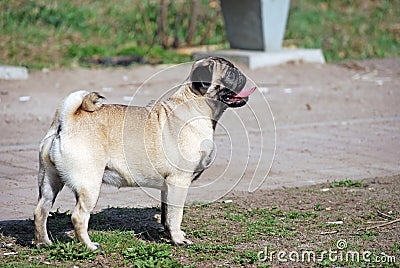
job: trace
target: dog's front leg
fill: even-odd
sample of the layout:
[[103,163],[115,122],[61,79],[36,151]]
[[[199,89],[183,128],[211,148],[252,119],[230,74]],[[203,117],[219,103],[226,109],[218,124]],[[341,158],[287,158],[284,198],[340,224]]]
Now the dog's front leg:
[[181,222],[182,222],[184,206],[190,183],[189,179],[189,183],[168,179],[164,189],[162,191],[162,223],[164,223],[166,230],[170,235],[173,243],[179,246],[187,244],[193,244],[190,240],[185,237],[186,235],[181,229]]

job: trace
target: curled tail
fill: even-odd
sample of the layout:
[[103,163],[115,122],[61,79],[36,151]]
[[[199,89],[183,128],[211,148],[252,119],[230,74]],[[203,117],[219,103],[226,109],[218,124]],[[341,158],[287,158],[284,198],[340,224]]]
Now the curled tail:
[[93,112],[99,109],[102,105],[101,101],[104,97],[95,92],[90,93],[86,91],[78,91],[73,93],[72,93],[66,97],[56,111],[53,121],[46,135],[42,140],[40,145],[41,151],[48,138],[53,139],[58,134],[60,130],[73,116],[77,111],[81,110],[89,112]]
[[96,92],[88,92],[83,90],[81,91],[77,91],[72,93],[66,97],[61,106],[60,111],[60,123],[63,124],[73,117],[74,114],[80,110],[89,112],[93,112],[100,109],[102,105],[102,101],[101,100],[105,98]]
[[105,98],[96,92],[92,92],[88,94],[83,98],[81,107],[80,108],[85,111],[92,112],[93,112],[99,109],[102,105],[102,100]]

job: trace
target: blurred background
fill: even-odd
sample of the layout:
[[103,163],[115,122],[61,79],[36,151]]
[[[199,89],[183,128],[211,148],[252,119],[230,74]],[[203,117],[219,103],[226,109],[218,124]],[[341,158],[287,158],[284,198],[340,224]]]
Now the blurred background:
[[[146,0],[140,1],[122,0],[118,1],[104,0],[61,0],[57,1],[39,0],[0,0],[0,64],[25,66],[31,69],[83,66],[99,63],[105,57],[129,56],[132,61],[151,64],[184,62],[190,60],[190,54],[197,50],[229,48],[229,44],[226,38],[223,19],[219,1],[213,0]],[[400,0],[292,0],[283,47],[322,48],[327,62],[399,56],[400,40]]]

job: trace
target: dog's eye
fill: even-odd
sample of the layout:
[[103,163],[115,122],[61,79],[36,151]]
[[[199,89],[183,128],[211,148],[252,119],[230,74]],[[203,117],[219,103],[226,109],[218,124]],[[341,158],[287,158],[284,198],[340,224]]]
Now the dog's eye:
[[201,83],[203,87],[208,88],[211,86],[211,83],[202,81]]
[[233,87],[235,83],[236,77],[237,76],[233,69],[229,69],[231,70],[228,70],[223,80],[223,82],[228,88],[232,88]]
[[233,71],[231,71],[227,73],[227,80],[231,81],[235,80],[236,75],[235,74]]

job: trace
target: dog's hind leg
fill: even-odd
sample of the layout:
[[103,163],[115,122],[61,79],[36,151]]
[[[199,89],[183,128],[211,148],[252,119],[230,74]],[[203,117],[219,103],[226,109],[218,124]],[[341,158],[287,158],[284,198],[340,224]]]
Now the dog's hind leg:
[[35,238],[37,246],[50,245],[51,241],[48,236],[47,229],[47,220],[49,212],[53,205],[58,193],[62,189],[64,185],[59,176],[55,168],[48,165],[45,166],[42,160],[40,160],[40,166],[38,178],[39,190],[39,197],[37,206],[34,213],[35,233]]
[[[101,185],[102,181],[102,174],[97,174],[99,175],[95,177],[93,173],[80,180],[84,182],[74,187],[74,191],[77,199],[77,203],[71,217],[74,227],[76,235],[79,241],[85,244],[88,249],[93,251],[101,247],[100,245],[91,241],[88,232],[88,225],[90,217],[90,214],[93,210],[97,202],[100,192]],[[82,174],[88,174],[87,172]]]
[[168,206],[167,201],[167,194],[166,189],[162,189],[161,192],[161,223],[165,230],[167,230],[166,222],[167,206]]

